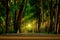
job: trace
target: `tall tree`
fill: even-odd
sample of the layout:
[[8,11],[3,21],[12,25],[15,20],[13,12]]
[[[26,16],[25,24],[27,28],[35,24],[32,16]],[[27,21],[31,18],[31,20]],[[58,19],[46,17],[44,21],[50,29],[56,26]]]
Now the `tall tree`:
[[[41,7],[39,11],[40,11],[39,13],[38,11],[38,32],[40,32],[40,28],[41,20],[41,8],[42,9]],[[38,4],[42,6],[42,3]],[[43,2],[40,0],[39,0],[39,2]]]
[[41,8],[42,20],[42,24],[43,22],[44,17],[43,10],[43,1],[41,0]]
[[[14,21],[14,28],[16,31],[17,23],[17,18],[19,11],[15,10],[15,14]],[[16,5],[18,1],[18,0],[16,0],[14,1],[16,6],[18,5]]]
[[55,32],[53,33],[58,34],[59,24],[58,19],[59,21],[59,12],[58,8],[59,0],[56,0],[56,17],[55,28]]
[[50,23],[49,32],[48,33],[52,31],[53,19],[52,7],[52,4],[53,0],[50,0]]
[[22,0],[22,4],[21,2],[19,13],[17,19],[17,24],[16,22],[17,26],[15,27],[14,28],[17,34],[18,29],[21,34],[21,22],[22,14],[23,14],[26,2],[26,0]]
[[40,8],[41,6],[40,11],[40,12],[38,16],[39,16],[38,19],[38,32],[40,32],[40,31],[41,19],[42,21],[42,26],[43,24],[44,19],[43,8],[43,2],[44,1],[40,0],[40,6],[41,4]]
[[9,0],[6,0],[6,34],[8,31],[8,23],[9,25],[8,20],[10,10],[9,5],[10,7]]
[[58,17],[59,27],[59,31],[58,31],[60,35],[60,0],[59,0],[58,7],[58,13],[59,19]]

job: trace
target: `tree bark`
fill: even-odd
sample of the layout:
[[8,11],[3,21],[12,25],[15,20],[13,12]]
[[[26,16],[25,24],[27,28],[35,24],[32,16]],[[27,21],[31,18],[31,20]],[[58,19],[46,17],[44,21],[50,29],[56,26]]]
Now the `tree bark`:
[[8,4],[9,0],[7,0],[6,5],[6,34],[8,31],[8,23],[9,25],[8,20],[10,10],[8,5],[10,4]]
[[52,0],[51,0],[50,5],[50,23],[49,32],[48,33],[52,32],[52,27],[53,23],[52,25],[53,21],[53,17],[52,6]]
[[59,3],[60,5],[60,0],[58,0],[58,22],[59,24],[58,31],[60,35],[60,7]]
[[18,13],[17,21],[16,25],[18,25],[14,28],[16,32],[17,34],[18,29],[21,34],[21,22],[22,14],[23,14],[26,1],[27,0],[22,0],[22,4],[20,6],[19,15]]
[[[16,31],[17,23],[17,18],[19,11],[17,10],[15,10],[15,14],[14,21],[14,30]],[[16,5],[18,0],[13,1],[15,2],[15,6]],[[15,32],[15,33],[16,33],[16,32]]]
[[[43,1],[41,0],[41,9],[42,19],[42,23],[43,23],[44,19],[43,8]],[[43,24],[42,24],[42,25],[43,25]]]
[[[40,13],[38,13],[38,32],[40,32],[40,26],[41,22],[42,22],[42,26],[43,24],[43,18],[44,20],[43,16],[44,18],[43,9],[43,2],[44,1],[40,0],[41,10],[40,8]],[[42,17],[42,21],[41,20],[41,16]]]
[[58,10],[59,12],[58,8],[59,0],[56,0],[56,17],[55,28],[55,32],[53,33],[58,34],[58,31],[59,25],[58,21],[59,17],[58,19],[59,15],[59,14]]

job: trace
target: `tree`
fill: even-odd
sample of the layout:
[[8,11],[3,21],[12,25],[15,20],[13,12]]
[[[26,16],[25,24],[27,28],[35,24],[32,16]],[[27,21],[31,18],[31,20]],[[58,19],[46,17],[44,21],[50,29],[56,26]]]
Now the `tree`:
[[56,17],[55,21],[56,19],[55,25],[55,29],[54,33],[57,34],[58,34],[59,26],[59,21],[58,23],[59,17],[59,9],[58,8],[59,0],[56,0],[56,12],[55,10],[56,14],[55,12],[56,16]]
[[59,30],[58,31],[60,35],[60,0],[59,0],[58,7],[58,15],[59,19],[58,17],[59,26]]
[[14,28],[17,34],[18,29],[21,34],[21,21],[22,15],[24,11],[25,3],[26,5],[26,0],[22,0],[22,2],[20,6],[19,13],[17,18],[17,22],[16,25],[18,26],[14,27]]
[[50,0],[50,23],[49,32],[48,33],[52,32],[53,28],[52,30],[53,24],[53,14],[52,7],[53,9],[52,4],[52,2],[54,1]]
[[9,14],[10,10],[9,6],[10,7],[9,1],[10,0],[6,1],[6,34],[8,31],[7,32],[9,23],[7,22],[9,22],[8,19],[10,15]]

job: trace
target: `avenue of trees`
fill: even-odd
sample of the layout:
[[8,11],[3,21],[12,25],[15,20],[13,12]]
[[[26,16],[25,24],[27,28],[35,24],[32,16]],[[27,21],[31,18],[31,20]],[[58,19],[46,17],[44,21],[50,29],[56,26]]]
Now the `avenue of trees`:
[[11,33],[39,33],[52,34],[60,34],[60,7],[59,3],[60,5],[60,0],[0,0],[0,34]]

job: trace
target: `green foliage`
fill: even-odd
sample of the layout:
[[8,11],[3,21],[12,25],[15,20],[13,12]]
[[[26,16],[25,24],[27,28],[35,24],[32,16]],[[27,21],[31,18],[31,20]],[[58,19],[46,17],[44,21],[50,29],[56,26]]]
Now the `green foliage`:
[[0,33],[2,33],[2,28],[0,26]]
[[0,7],[0,16],[3,16],[4,17],[6,13],[6,11],[5,4],[1,2]]
[[22,0],[17,1],[17,3],[14,3],[14,0],[11,0],[10,9],[10,14],[13,20],[15,17],[15,12],[16,10],[20,10],[20,6],[22,2]]
[[[20,19],[23,19],[23,22],[27,23],[32,20],[37,19],[37,21],[40,17],[40,23],[42,23],[42,18],[41,8],[43,8],[42,12],[43,10],[44,14],[43,12],[44,17],[43,15],[44,22],[45,20],[46,22],[50,20],[50,8],[51,0],[43,0],[43,7],[41,7],[41,0],[26,0],[25,9],[24,7],[24,12],[22,14],[22,18]],[[14,27],[15,26],[11,26],[15,24],[13,23],[15,16],[15,12],[16,10],[20,10],[21,5],[23,0],[18,0],[16,4],[16,1],[14,0],[10,0],[10,12],[11,20],[9,19],[10,20],[9,25],[9,30],[10,28],[9,32],[11,33],[15,32]],[[6,8],[6,4],[4,3],[0,3],[0,21],[2,22],[3,26],[6,26],[3,24],[7,24],[5,23],[6,19],[6,12],[7,12]],[[56,4],[56,0],[53,0],[53,2],[52,6],[54,7]],[[32,32],[32,29],[28,29],[30,28],[26,29],[28,32]],[[0,28],[0,34],[2,32],[2,28]],[[12,23],[11,21],[12,19]],[[46,31],[45,33],[47,33]],[[51,33],[53,33],[52,31]],[[37,25],[37,27],[38,27],[38,26]],[[37,29],[37,28],[36,27],[36,29]],[[44,30],[44,29],[43,28],[43,30]],[[44,32],[43,31],[43,33],[44,33]]]
[[14,19],[16,7],[15,5],[11,3],[10,6],[10,14],[13,19]]

